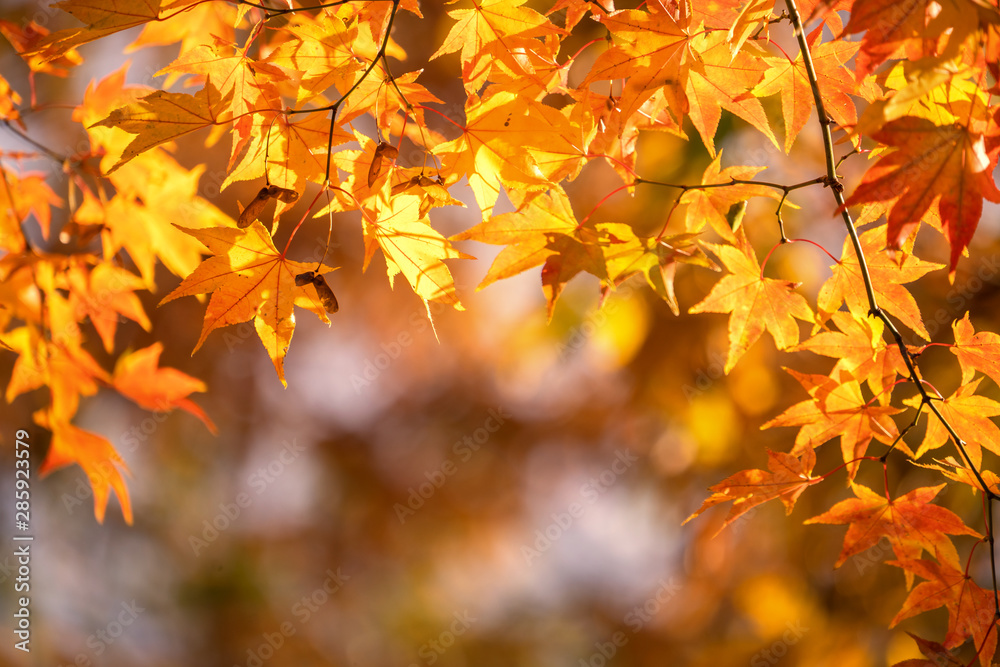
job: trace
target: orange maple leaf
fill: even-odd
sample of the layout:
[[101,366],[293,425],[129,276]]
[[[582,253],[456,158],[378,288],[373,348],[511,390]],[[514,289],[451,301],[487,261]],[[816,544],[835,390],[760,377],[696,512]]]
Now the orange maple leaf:
[[25,241],[21,224],[28,216],[33,215],[40,227],[43,237],[48,239],[51,221],[51,208],[62,206],[62,201],[45,182],[44,176],[38,173],[15,173],[0,166],[0,249],[16,253],[24,252]]
[[978,369],[990,377],[995,383],[1000,384],[1000,335],[990,331],[981,331],[976,334],[967,311],[962,320],[954,321],[953,328],[956,343],[949,349],[958,359],[962,373],[962,383],[966,384],[970,382]]
[[117,32],[145,24],[158,18],[161,10],[161,0],[65,0],[57,6],[87,25],[83,27],[71,28],[55,32],[46,36],[35,44],[24,56],[38,56],[44,61],[50,61],[68,54],[74,48]]
[[822,477],[813,477],[812,471],[817,459],[813,449],[806,449],[799,455],[768,451],[768,471],[756,469],[742,471],[709,488],[714,493],[703,502],[702,506],[682,523],[687,523],[711,507],[726,502],[734,502],[719,532],[756,506],[777,498],[784,504],[787,514],[791,513],[798,499],[806,488],[822,480]]
[[204,392],[207,388],[203,382],[176,369],[159,366],[159,358],[164,347],[160,342],[147,347],[121,356],[116,363],[112,383],[115,389],[146,409],[163,412],[178,408],[185,410],[200,419],[213,434],[217,432],[214,424],[204,411],[187,397],[193,392]]
[[[975,393],[982,379],[961,385],[952,396],[936,401],[936,406],[941,413],[962,437],[965,449],[976,469],[981,469],[983,446],[1000,456],[1000,428],[989,418],[1000,416],[1000,403],[989,398]],[[927,452],[939,448],[952,438],[939,419],[934,414],[928,414],[928,422],[925,437],[915,453],[909,451],[904,442],[900,444],[915,460]],[[903,401],[915,409],[920,405],[921,397],[916,396]]]
[[689,106],[688,113],[710,154],[715,155],[714,138],[724,109],[743,119],[767,137],[776,148],[780,148],[766,113],[759,99],[752,94],[756,86],[762,81],[766,67],[761,57],[749,56],[750,43],[734,56],[726,42],[726,34],[719,31],[700,35],[692,41],[692,49],[696,51],[698,60],[689,68],[685,93]]
[[685,91],[687,80],[689,62],[693,56],[690,48],[687,22],[678,22],[658,3],[646,3],[649,11],[623,10],[593,17],[606,27],[615,42],[614,46],[599,56],[581,87],[586,88],[596,81],[626,79],[619,104],[622,116],[629,119],[656,92],[662,93],[678,124],[689,109]]
[[211,331],[224,326],[241,323],[253,319],[257,332],[275,367],[282,384],[287,386],[284,376],[283,361],[295,328],[294,305],[305,307],[329,324],[322,302],[312,282],[300,287],[295,281],[295,276],[316,269],[315,265],[289,260],[275,248],[271,236],[258,220],[245,229],[221,227],[202,229],[180,228],[206,245],[214,255],[205,261],[174,290],[161,301],[161,305],[180,297],[211,292],[200,337],[193,352],[199,349]]
[[84,470],[93,489],[95,517],[99,523],[103,523],[110,492],[114,490],[119,500],[125,521],[131,526],[133,519],[130,497],[122,473],[129,474],[126,464],[107,439],[99,435],[76,427],[66,422],[52,420],[48,411],[36,414],[36,422],[53,433],[48,454],[39,471],[43,476],[59,468],[75,463]]
[[871,202],[889,202],[887,236],[889,247],[899,248],[935,201],[951,248],[949,271],[953,273],[958,260],[969,243],[981,218],[984,198],[1000,203],[1000,193],[993,181],[992,175],[995,159],[987,155],[984,138],[959,124],[942,127],[926,119],[908,116],[888,122],[871,137],[896,150],[883,156],[868,169],[859,185],[847,200],[846,207]]
[[806,350],[838,360],[830,374],[831,377],[840,377],[841,371],[847,372],[859,381],[866,381],[881,405],[887,405],[891,400],[891,389],[898,374],[904,374],[908,372],[898,347],[885,342],[883,338],[884,325],[881,320],[873,318],[861,318],[849,312],[839,311],[833,313],[832,320],[840,331],[829,330],[817,333],[790,350],[795,351]]
[[277,85],[289,80],[289,75],[280,68],[272,64],[255,60],[246,56],[243,48],[215,37],[213,45],[203,44],[183,53],[169,65],[156,74],[197,74],[196,81],[210,81],[218,94],[209,110],[212,115],[233,120],[234,133],[231,151],[231,162],[239,155],[250,140],[254,125],[253,112],[283,109]]
[[650,287],[665,300],[674,314],[680,314],[674,287],[674,282],[678,265],[684,263],[696,265],[715,270],[719,270],[695,242],[696,234],[683,234],[658,238],[638,237],[630,226],[622,223],[599,223],[596,228],[607,233],[609,242],[604,251],[608,277],[616,287],[637,273],[642,273]]
[[265,61],[301,73],[301,80],[296,102],[300,104],[322,93],[328,88],[335,87],[343,94],[354,82],[356,73],[365,68],[353,53],[353,46],[358,36],[358,24],[347,25],[341,18],[327,14],[320,19],[296,13],[289,24],[280,30],[287,31],[288,37],[280,41]]
[[91,126],[117,127],[136,136],[123,152],[121,159],[105,173],[111,174],[140,153],[194,131],[220,123],[220,109],[225,109],[225,100],[209,81],[205,87],[194,95],[161,91],[155,91],[133,103],[115,110],[106,118]]
[[888,538],[898,559],[917,559],[922,551],[926,550],[944,563],[958,564],[957,551],[948,535],[968,535],[981,538],[979,534],[964,524],[958,516],[949,510],[931,502],[946,485],[918,488],[894,500],[876,493],[864,485],[852,482],[851,486],[857,498],[842,501],[826,512],[808,520],[805,524],[849,524],[842,551],[835,566],[840,567],[847,559],[876,545],[882,537]]
[[562,188],[555,188],[550,192],[534,198],[520,211],[498,215],[452,238],[456,240],[474,240],[486,243],[506,246],[497,256],[477,289],[481,289],[498,280],[512,276],[542,264],[542,285],[548,304],[548,313],[550,318],[555,304],[566,282],[584,270],[606,281],[608,277],[605,259],[601,247],[602,233],[592,227],[579,225],[567,195]]
[[740,230],[736,246],[705,244],[731,272],[717,283],[705,299],[689,309],[690,313],[712,312],[731,313],[729,324],[730,349],[724,370],[727,374],[747,350],[758,340],[765,330],[772,334],[777,349],[782,350],[799,342],[799,327],[794,318],[812,322],[813,314],[805,298],[794,290],[795,285],[788,281],[761,277],[761,269],[753,249]]
[[534,73],[525,60],[517,57],[517,53],[533,49],[540,36],[565,33],[535,10],[523,6],[527,0],[488,0],[475,3],[475,8],[451,10],[447,13],[457,21],[431,59],[461,50],[462,75],[466,90],[470,94],[480,90],[494,68],[499,68],[520,76],[529,76]]
[[452,306],[457,310],[464,310],[457,293],[452,273],[443,259],[467,259],[472,257],[455,249],[449,240],[432,227],[422,208],[422,198],[416,194],[402,193],[387,199],[374,197],[366,201],[364,207],[365,269],[378,247],[385,257],[390,285],[394,284],[395,277],[401,273],[416,294],[428,304],[432,301]]
[[911,576],[915,574],[926,580],[911,590],[901,610],[893,620],[891,626],[915,615],[945,606],[949,615],[948,629],[943,644],[946,648],[955,648],[971,637],[979,654],[981,664],[990,665],[995,654],[997,643],[997,630],[995,626],[995,593],[991,590],[985,590],[976,584],[968,574],[952,563],[900,558],[898,562],[889,563],[902,568]]
[[471,95],[466,104],[466,124],[460,137],[434,147],[433,152],[442,159],[442,173],[458,176],[466,175],[485,221],[490,217],[502,187],[513,197],[525,192],[537,192],[549,189],[551,183],[576,174],[583,166],[585,150],[579,141],[579,134],[568,119],[555,110],[534,101],[506,91],[487,92],[482,98]]
[[[686,205],[685,218],[685,228],[688,233],[700,232],[707,223],[729,244],[736,245],[737,241],[733,232],[740,227],[740,218],[733,227],[727,217],[732,206],[755,197],[765,197],[777,201],[781,198],[774,189],[766,186],[747,183],[734,183],[728,186],[701,189],[697,188],[689,189],[680,196],[679,203]],[[701,180],[701,185],[729,183],[734,180],[751,180],[767,167],[758,166],[732,166],[721,169],[722,151],[720,150],[704,171]]]
[[20,26],[9,21],[0,20],[0,31],[7,39],[19,54],[22,54],[32,72],[39,72],[61,77],[67,76],[69,72],[68,68],[78,65],[84,60],[75,49],[70,49],[62,55],[47,61],[37,54],[32,56],[27,54],[37,51],[36,46],[51,33],[48,29],[32,20],[26,24]]
[[817,447],[835,437],[840,437],[842,454],[848,469],[849,479],[853,479],[860,464],[858,458],[864,456],[872,438],[890,444],[899,434],[891,416],[902,411],[890,406],[873,405],[864,399],[859,382],[845,373],[840,373],[840,381],[829,376],[801,374],[790,369],[784,369],[802,384],[810,394],[811,398],[791,406],[780,415],[764,424],[761,428],[765,429],[778,426],[802,426],[796,437],[794,452]]
[[919,45],[929,18],[930,9],[928,0],[855,0],[851,8],[848,23],[843,30],[847,33],[865,32],[855,68],[855,76],[859,79],[870,73],[884,61],[899,54],[909,45]]
[[[921,260],[911,254],[907,255],[900,265],[883,252],[882,229],[877,227],[862,234],[860,240],[879,306],[896,317],[905,325],[928,341],[930,336],[925,327],[915,300],[903,284],[914,281],[943,265]],[[853,315],[863,318],[867,317],[870,308],[859,263],[850,239],[846,237],[840,261],[833,267],[833,274],[823,285],[818,296],[818,310],[821,317],[830,317],[844,302]]]
[[144,283],[139,277],[108,262],[103,262],[89,270],[78,262],[68,268],[66,276],[70,292],[70,303],[79,317],[88,316],[98,333],[108,354],[113,350],[119,316],[124,316],[140,324],[146,331],[150,331],[151,325],[134,290],[142,288]]
[[50,319],[53,323],[52,330],[61,335],[58,343],[43,339],[33,327],[20,327],[4,334],[3,344],[18,353],[6,391],[6,400],[10,402],[19,395],[44,386],[48,386],[51,402],[51,421],[68,423],[78,409],[80,396],[94,395],[100,386],[111,382],[108,374],[80,345],[79,330],[67,301],[54,292],[46,296]]
[[[857,121],[857,111],[850,94],[857,94],[855,85],[844,77],[844,65],[856,52],[859,44],[855,42],[837,41],[816,43],[821,37],[823,26],[819,26],[809,36],[811,57],[814,65],[825,110],[837,124],[843,127],[853,126]],[[809,120],[814,106],[814,98],[801,52],[794,61],[782,57],[765,59],[769,66],[764,72],[764,77],[754,90],[754,94],[761,97],[780,94],[785,130],[784,148],[786,153],[790,151],[796,137]]]

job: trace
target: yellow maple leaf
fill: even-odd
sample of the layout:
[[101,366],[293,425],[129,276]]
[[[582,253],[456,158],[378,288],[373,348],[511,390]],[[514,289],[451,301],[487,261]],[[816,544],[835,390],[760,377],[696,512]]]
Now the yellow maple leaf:
[[125,149],[120,160],[106,172],[110,174],[141,153],[162,144],[199,129],[215,125],[220,122],[219,109],[225,107],[225,100],[210,82],[194,95],[157,91],[135,102],[114,110],[108,117],[93,126],[116,127],[136,135]]
[[472,257],[455,249],[449,241],[430,226],[428,218],[421,214],[422,198],[416,194],[402,193],[386,199],[382,197],[372,198],[373,207],[364,206],[365,260],[366,268],[376,248],[380,248],[385,257],[390,284],[393,284],[395,276],[402,273],[417,295],[427,302],[433,301],[453,306],[458,310],[464,310],[458,297],[451,272],[442,259],[472,259]]

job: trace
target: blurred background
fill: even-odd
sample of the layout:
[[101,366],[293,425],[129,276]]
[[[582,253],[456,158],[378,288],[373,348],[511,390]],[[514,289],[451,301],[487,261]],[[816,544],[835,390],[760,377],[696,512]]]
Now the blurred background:
[[[193,357],[205,305],[191,298],[155,306],[179,281],[164,270],[156,276],[161,293],[142,297],[153,326],[149,334],[130,321],[120,324],[116,350],[165,341],[162,362],[206,381],[210,392],[193,397],[220,428],[216,437],[188,413],[150,414],[107,390],[83,402],[75,424],[108,437],[128,463],[136,523],[126,526],[113,499],[103,526],[95,522],[89,485],[80,468],[64,468],[34,484],[33,638],[30,657],[13,650],[13,638],[0,643],[0,662],[19,665],[246,666],[270,665],[447,666],[882,665],[918,655],[906,629],[940,640],[947,620],[942,609],[888,628],[906,593],[889,547],[881,544],[834,570],[845,529],[801,523],[850,495],[842,472],[804,493],[791,517],[771,502],[714,537],[728,509],[713,510],[682,527],[713,485],[738,470],[766,466],[766,449],[789,451],[794,430],[758,428],[806,395],[780,366],[827,372],[833,362],[804,353],[778,353],[767,335],[724,377],[727,315],[685,315],[720,275],[687,265],[678,270],[679,317],[639,281],[627,283],[599,308],[598,283],[588,276],[570,282],[548,324],[537,270],[475,292],[498,248],[469,242],[459,246],[479,260],[452,263],[466,312],[435,310],[436,337],[420,302],[403,282],[390,289],[379,257],[365,273],[358,215],[345,213],[334,224],[331,282],[341,305],[330,328],[303,314],[286,361],[286,390],[249,324],[213,333]],[[944,310],[948,323],[971,309],[976,327],[996,329],[1000,306],[996,207],[985,214],[971,260],[962,261],[953,286],[939,270],[912,287],[926,317]],[[39,77],[38,100],[57,104],[28,118],[29,136],[49,146],[73,146],[86,136],[68,116],[89,83],[118,69],[135,30],[81,48],[85,62],[67,78]],[[719,136],[724,165],[768,165],[768,180],[793,183],[824,172],[818,133],[809,125],[788,157],[759,134],[728,115]],[[710,160],[692,130],[690,144],[660,133],[641,136],[638,171],[644,178],[695,183]],[[260,186],[241,183],[219,194],[229,143],[205,151],[203,135],[180,141],[173,154],[185,167],[206,164],[197,193],[232,217]],[[838,257],[844,234],[828,193],[818,187],[793,193],[800,210],[784,212],[790,236],[810,238]],[[642,232],[661,227],[677,191],[639,188],[634,198],[621,192],[599,208],[594,220],[629,222]],[[795,280],[813,303],[831,262],[814,247],[799,243],[774,252],[767,274]],[[1,406],[3,471],[13,471],[13,432],[30,429],[34,470],[44,459],[47,435],[29,417],[47,398],[39,391]],[[402,13],[394,36],[419,68],[453,24],[438,3],[423,2],[424,22]],[[580,217],[621,183],[610,169],[595,162],[566,188]],[[432,62],[420,79],[459,117],[464,99],[455,54]],[[772,201],[751,202],[744,223],[760,257],[778,240]],[[151,74],[177,56],[174,45],[130,52],[129,83],[159,86]],[[922,367],[943,394],[954,390],[960,377],[948,351],[931,348]],[[436,209],[431,219],[445,236],[466,229],[479,219],[469,191],[457,189],[470,208]],[[40,4],[5,1],[0,17],[16,23],[41,15],[52,29],[73,23]],[[7,42],[0,41],[0,70],[24,96],[28,70]],[[295,239],[291,256],[309,257],[326,242],[323,220],[307,224]],[[889,470],[900,492],[938,482],[927,470],[899,465]],[[966,489],[947,489],[941,500],[975,527],[979,508]],[[58,163],[27,159],[19,168],[42,172],[55,192],[66,197],[67,181]],[[12,546],[0,552],[5,608],[14,609]],[[916,250],[924,258],[944,261],[946,245],[925,231]],[[820,473],[838,466],[839,447],[819,449]],[[0,149],[32,149],[0,127]],[[842,167],[849,180],[861,172],[866,158],[854,157]],[[882,471],[863,468],[859,481],[878,487]],[[112,361],[92,335],[91,353],[109,369]],[[0,496],[12,499],[12,474],[2,474]],[[8,379],[14,358],[0,353],[0,377]],[[0,503],[4,526],[12,525],[12,501]],[[950,326],[939,326],[933,339],[951,341]],[[58,233],[47,248],[59,252]]]

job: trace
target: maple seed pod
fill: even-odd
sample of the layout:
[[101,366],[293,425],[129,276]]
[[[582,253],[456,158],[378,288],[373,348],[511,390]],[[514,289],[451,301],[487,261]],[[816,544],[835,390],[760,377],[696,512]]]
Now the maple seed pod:
[[270,185],[262,188],[255,197],[242,212],[237,222],[237,226],[242,229],[251,225],[259,216],[270,199],[274,198],[285,203],[291,203],[297,200],[299,195],[296,191],[279,187],[274,185]]
[[248,227],[258,218],[263,209],[269,201],[268,188],[264,186],[240,214],[237,225],[241,229]]
[[272,185],[267,188],[268,197],[274,198],[284,203],[291,203],[296,201],[300,194],[294,190],[282,188],[274,185]]
[[313,282],[315,275],[313,271],[307,271],[309,272],[302,273],[295,276],[295,284],[298,286],[303,286]]
[[398,155],[398,148],[384,142],[380,142],[375,150],[374,156],[368,174],[367,183],[369,188],[371,188],[382,172],[384,162],[395,160]]
[[312,282],[315,287],[323,305],[326,311],[331,314],[336,313],[339,309],[339,305],[335,296],[331,288],[327,284],[323,275],[313,275]]

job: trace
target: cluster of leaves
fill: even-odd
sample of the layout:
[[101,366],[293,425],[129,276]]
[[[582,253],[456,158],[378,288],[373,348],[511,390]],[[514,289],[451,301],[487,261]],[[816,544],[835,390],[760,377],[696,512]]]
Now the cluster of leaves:
[[[173,369],[159,367],[160,345],[120,355],[112,373],[104,370],[84,348],[91,327],[111,355],[119,316],[150,326],[135,291],[154,291],[158,264],[183,279],[162,301],[210,293],[197,350],[214,329],[252,320],[281,381],[298,305],[325,321],[337,308],[325,261],[295,262],[273,240],[278,218],[309,194],[309,213],[333,226],[333,213],[360,212],[366,265],[381,252],[391,285],[399,273],[422,301],[463,309],[447,261],[468,258],[452,242],[470,240],[503,246],[479,287],[539,266],[549,315],[566,283],[581,272],[596,276],[606,294],[639,273],[676,314],[674,283],[680,263],[728,271],[690,312],[729,313],[728,373],[766,331],[779,350],[808,351],[837,360],[825,376],[788,369],[809,396],[764,425],[800,428],[789,453],[769,452],[768,470],[741,471],[717,485],[696,515],[717,504],[732,503],[726,525],[767,500],[780,499],[790,512],[804,491],[843,469],[855,496],[808,522],[849,524],[839,563],[888,538],[911,592],[893,623],[944,606],[950,621],[942,644],[918,640],[929,664],[970,640],[983,665],[995,655],[1000,608],[995,583],[984,589],[968,575],[976,545],[986,542],[993,556],[992,511],[998,477],[984,466],[982,447],[1000,455],[999,404],[978,393],[983,374],[1000,383],[1000,335],[975,331],[968,315],[955,323],[953,351],[962,370],[962,387],[946,398],[921,379],[917,358],[923,347],[905,345],[895,323],[929,341],[917,304],[905,285],[941,267],[912,254],[922,224],[942,233],[949,245],[952,278],[981,218],[984,199],[1000,202],[992,174],[1000,155],[1000,107],[992,103],[1000,67],[1000,12],[982,0],[887,2],[832,0],[717,2],[649,0],[635,9],[616,9],[612,1],[557,0],[543,13],[521,0],[477,0],[448,12],[455,24],[431,58],[457,53],[467,101],[448,138],[426,121],[439,99],[419,81],[420,71],[398,71],[408,56],[392,36],[399,12],[422,16],[417,0],[339,1],[309,7],[223,0],[68,0],[60,5],[83,25],[51,33],[34,24],[0,26],[32,72],[29,103],[0,77],[0,122],[62,165],[68,176],[66,196],[57,195],[40,176],[9,167],[23,155],[4,152],[0,193],[0,343],[18,355],[6,400],[45,387],[51,400],[34,418],[54,435],[45,470],[77,462],[90,476],[99,520],[113,489],[131,521],[122,461],[108,441],[71,424],[81,398],[107,386],[150,410],[186,409],[213,425],[187,397],[205,385]],[[741,207],[750,198],[774,199],[783,242],[782,209],[800,188],[829,188],[847,232],[842,252],[813,304],[789,281],[768,277],[742,227]],[[125,85],[124,69],[90,86],[71,117],[85,128],[89,142],[74,154],[59,154],[30,137],[27,113],[36,109],[34,75],[64,76],[83,59],[76,49],[117,31],[142,27],[131,48],[180,43],[179,56],[163,68],[164,90]],[[815,113],[826,154],[827,172],[791,185],[758,180],[761,167],[724,164],[714,142],[723,110],[741,118],[787,154]],[[592,161],[611,165],[629,193],[639,187],[671,189],[679,193],[656,236],[642,236],[630,222],[596,222],[575,212],[564,186]],[[202,167],[184,168],[171,154],[172,141],[200,131],[207,145],[232,137],[224,188],[248,180],[261,188],[244,210],[223,212],[196,194]],[[637,174],[637,141],[641,132],[656,131],[687,140],[692,127],[713,158],[699,183],[669,185]],[[957,457],[919,463],[944,477],[941,485],[895,494],[887,473],[882,494],[854,481],[865,461],[886,467],[889,455],[917,461],[951,441]],[[435,208],[460,205],[452,188],[467,183],[481,212],[481,223],[449,239],[433,228]],[[970,486],[984,500],[985,536],[932,500],[947,483]],[[836,171],[843,160],[868,152],[870,166],[848,197]],[[817,476],[816,448],[839,436],[844,464]],[[57,249],[50,238],[51,208],[68,208]],[[595,26],[606,36],[566,54],[574,36]],[[772,39],[779,30],[798,41],[794,59]],[[904,439],[925,413],[928,427],[919,445]],[[769,117],[760,99],[777,95],[781,120]],[[403,148],[425,156],[418,167],[399,164]],[[271,230],[257,219],[273,198],[276,208]],[[502,191],[515,211],[493,215]],[[912,398],[893,399],[900,384],[910,384]],[[569,75],[582,52],[595,57]],[[180,80],[194,93],[167,90]]]

